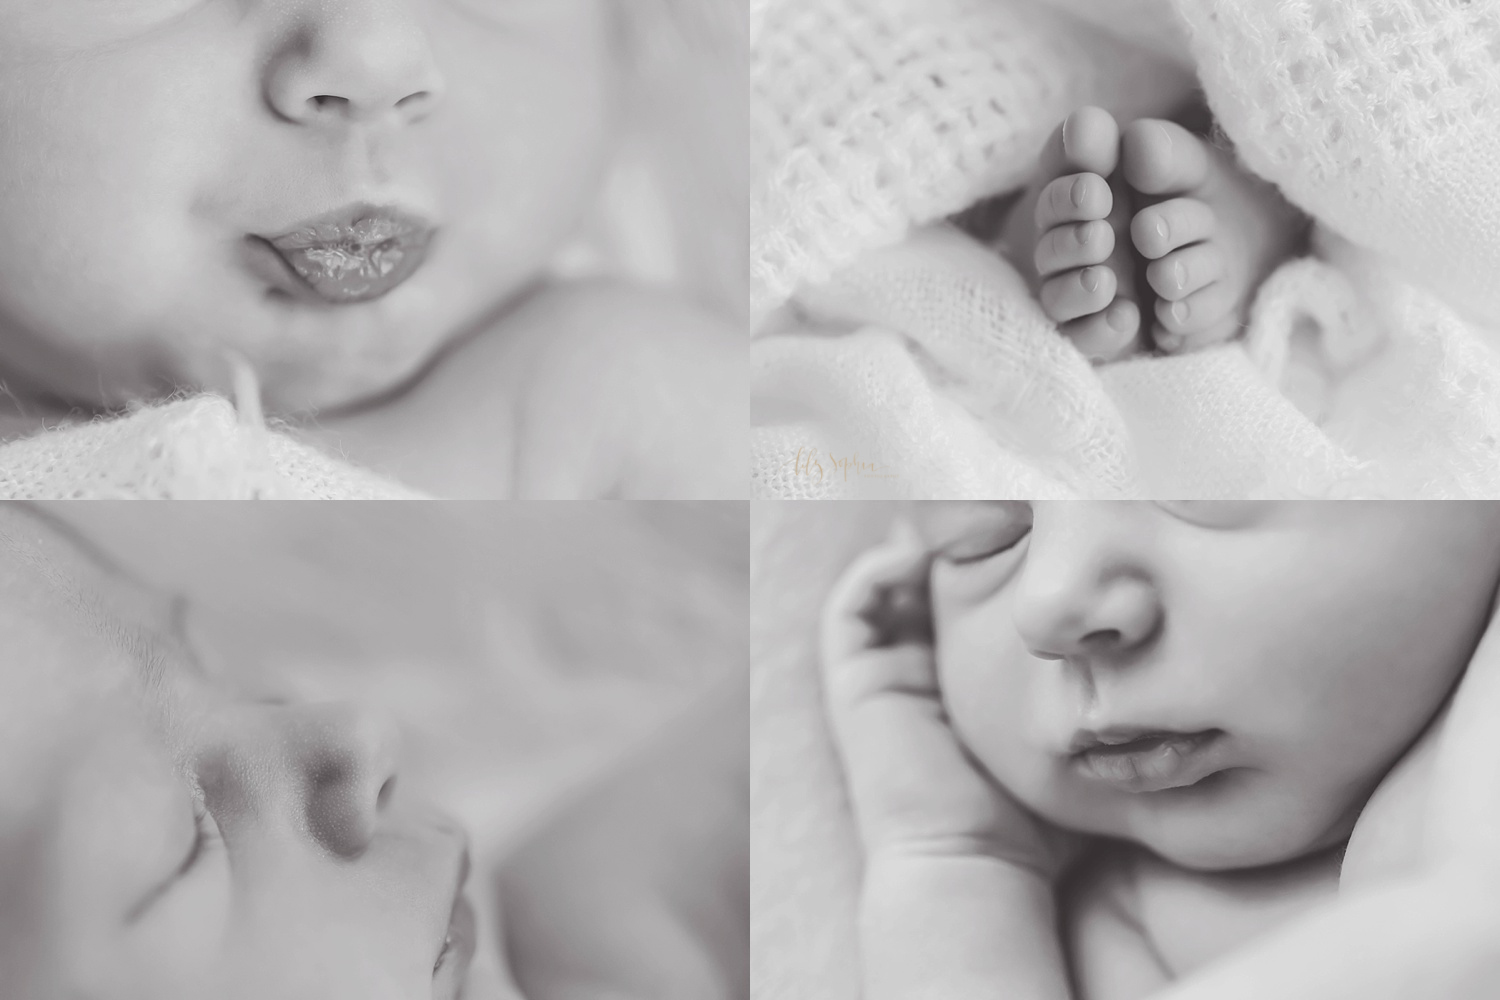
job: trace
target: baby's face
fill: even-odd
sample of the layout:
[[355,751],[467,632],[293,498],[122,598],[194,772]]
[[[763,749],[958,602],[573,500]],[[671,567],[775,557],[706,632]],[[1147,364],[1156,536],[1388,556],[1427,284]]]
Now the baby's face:
[[1034,812],[1063,827],[1134,841],[1187,868],[1222,869],[1275,863],[1343,840],[1372,788],[1437,711],[1459,676],[1487,621],[1500,569],[1500,504],[1473,502],[1124,503],[1059,501],[919,505],[913,517],[938,555],[930,579],[940,681],[954,727],[984,767]]
[[268,405],[281,411],[338,405],[388,389],[413,373],[439,346],[487,321],[512,296],[534,280],[589,206],[609,152],[618,73],[613,11],[600,0],[0,0],[0,374],[8,381],[93,406],[158,393],[176,386],[227,387],[226,348],[246,357],[260,374]]
[[79,612],[72,595],[48,582],[49,565],[6,546],[10,517],[0,510],[0,620],[10,653],[0,663],[0,731],[7,733],[6,756],[0,771],[0,995],[156,1000],[283,998],[287,1000],[449,1000],[457,996],[475,945],[472,913],[458,895],[467,865],[463,836],[454,824],[408,803],[408,790],[394,785],[395,747],[390,729],[377,718],[345,705],[300,706],[226,696],[161,634],[109,612]]

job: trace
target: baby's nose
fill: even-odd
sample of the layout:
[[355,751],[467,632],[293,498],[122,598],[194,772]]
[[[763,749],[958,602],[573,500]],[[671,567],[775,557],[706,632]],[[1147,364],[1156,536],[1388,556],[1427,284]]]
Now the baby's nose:
[[389,122],[402,125],[425,117],[440,99],[444,86],[425,31],[415,18],[410,0],[315,0],[311,2],[285,5],[290,12],[268,66],[264,84],[266,101],[278,116],[292,122],[309,125]]
[[300,707],[290,711],[286,733],[289,757],[302,776],[305,798],[305,815],[310,833],[331,851],[345,857],[357,856],[370,845],[380,814],[394,789],[400,736],[394,721],[383,713],[344,702]]
[[1034,656],[1050,659],[1114,658],[1138,648],[1158,631],[1164,614],[1158,585],[1145,559],[1124,541],[1129,526],[1097,523],[1078,517],[1055,524],[1038,515],[1016,589],[1013,615],[1018,632]]

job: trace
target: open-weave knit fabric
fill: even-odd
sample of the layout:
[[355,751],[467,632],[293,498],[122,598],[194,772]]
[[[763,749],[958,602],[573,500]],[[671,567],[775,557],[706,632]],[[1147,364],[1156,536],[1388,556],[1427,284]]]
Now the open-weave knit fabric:
[[[1285,264],[1260,290],[1244,342],[1193,356],[1138,359],[1093,370],[1063,342],[1004,259],[950,228],[921,228],[984,197],[1024,184],[1046,135],[1081,102],[1129,109],[1119,95],[1155,103],[1177,83],[1171,58],[1154,62],[1097,28],[1118,28],[1119,7],[1102,0],[974,0],[764,0],[752,40],[756,174],[752,206],[754,490],[759,497],[1034,496],[1064,488],[1109,496],[1500,496],[1500,357],[1485,343],[1498,292],[1478,275],[1500,273],[1500,171],[1495,170],[1500,5],[1414,2],[1160,0],[1157,15],[1180,18],[1217,117],[1247,164],[1319,220],[1316,257]],[[1444,274],[1486,289],[1451,295]],[[1061,7],[1093,24],[1061,18]]]
[[413,499],[422,495],[397,483],[328,456],[264,425],[252,404],[243,417],[228,400],[216,395],[203,395],[141,409],[130,415],[59,428],[0,446],[0,499]]

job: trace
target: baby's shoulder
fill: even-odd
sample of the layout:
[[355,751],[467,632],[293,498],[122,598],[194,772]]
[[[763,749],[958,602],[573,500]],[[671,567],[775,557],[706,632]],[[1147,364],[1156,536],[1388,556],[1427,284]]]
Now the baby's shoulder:
[[505,323],[507,336],[532,342],[531,360],[536,372],[549,373],[571,386],[587,386],[640,396],[643,387],[671,385],[691,395],[696,387],[731,379],[744,385],[747,354],[744,338],[726,320],[681,296],[665,290],[601,279],[552,286],[538,293]]
[[745,497],[748,378],[745,342],[724,319],[668,292],[603,280],[542,286],[483,329],[448,350],[398,398],[345,419],[326,421],[320,431],[322,443],[436,495],[496,498],[674,497],[679,498]]
[[722,318],[678,295],[621,282],[601,280],[560,285],[544,291],[513,317],[508,335],[524,340],[518,404],[525,416],[526,437],[518,443],[520,475],[542,485],[555,476],[549,469],[578,448],[586,448],[597,473],[612,476],[615,482],[595,482],[594,487],[615,495],[738,499],[747,495],[748,355],[743,334]]

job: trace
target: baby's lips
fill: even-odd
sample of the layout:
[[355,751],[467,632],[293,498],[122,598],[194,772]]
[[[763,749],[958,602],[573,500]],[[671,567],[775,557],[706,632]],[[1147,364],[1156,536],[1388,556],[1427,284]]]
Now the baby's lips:
[[396,208],[355,205],[305,221],[284,234],[263,238],[311,292],[330,304],[349,304],[373,300],[387,294],[411,276],[423,263],[436,228],[424,219]]

